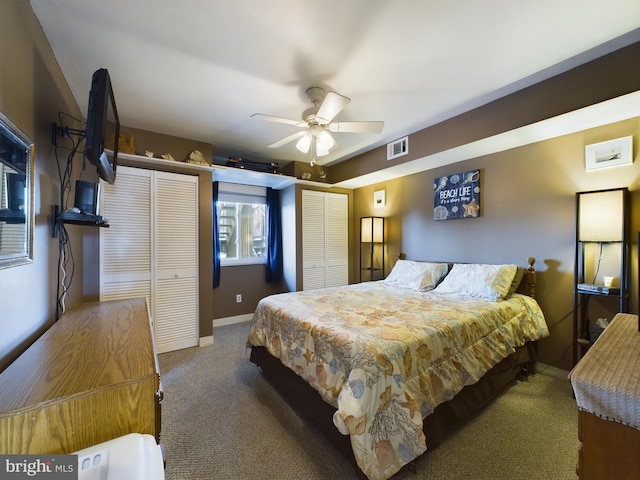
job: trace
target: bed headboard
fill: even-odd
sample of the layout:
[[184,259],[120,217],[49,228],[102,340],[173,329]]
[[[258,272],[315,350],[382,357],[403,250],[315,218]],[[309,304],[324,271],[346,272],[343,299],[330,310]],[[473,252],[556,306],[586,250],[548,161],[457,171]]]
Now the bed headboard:
[[[536,284],[535,257],[528,257],[527,259],[528,267],[518,267],[525,269],[521,282],[516,291],[534,298],[536,294],[535,289]],[[450,270],[454,263],[465,263],[463,262],[448,262],[436,261],[439,263],[447,263]],[[406,253],[399,253],[397,259],[406,260]],[[640,243],[640,231],[639,233],[639,245]],[[639,323],[639,329],[640,327],[640,321]]]

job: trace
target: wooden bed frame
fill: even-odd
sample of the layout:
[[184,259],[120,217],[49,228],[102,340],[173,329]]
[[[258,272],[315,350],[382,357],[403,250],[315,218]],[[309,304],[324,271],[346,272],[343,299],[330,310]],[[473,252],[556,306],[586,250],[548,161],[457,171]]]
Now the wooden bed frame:
[[[537,342],[529,342],[496,365],[476,383],[465,387],[451,400],[440,405],[423,420],[423,428],[427,441],[427,452],[435,448],[464,421],[479,411],[519,378],[535,373]],[[359,477],[367,479],[356,463],[349,436],[341,434],[333,424],[334,407],[323,401],[318,392],[305,381],[268,352],[266,348],[252,346],[249,360],[262,369],[263,375],[299,415],[317,428],[353,466]],[[535,257],[528,257],[528,267],[517,292],[534,297],[536,277],[534,265]],[[410,463],[403,468],[412,468]]]

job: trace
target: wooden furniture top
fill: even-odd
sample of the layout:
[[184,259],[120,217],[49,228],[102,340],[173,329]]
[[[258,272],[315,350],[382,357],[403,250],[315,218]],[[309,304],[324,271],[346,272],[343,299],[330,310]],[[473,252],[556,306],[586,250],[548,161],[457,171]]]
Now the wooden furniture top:
[[638,329],[638,315],[618,313],[570,374],[571,381],[579,409],[593,414],[599,417],[627,425],[640,430],[640,369],[637,364],[640,357],[640,333]]
[[84,392],[110,388],[114,385],[138,381],[144,377],[155,378],[157,390],[159,386],[159,371],[147,304],[144,298],[131,299],[83,304],[73,308],[48,329],[42,336],[0,375],[0,417],[55,401],[64,397],[82,396]]

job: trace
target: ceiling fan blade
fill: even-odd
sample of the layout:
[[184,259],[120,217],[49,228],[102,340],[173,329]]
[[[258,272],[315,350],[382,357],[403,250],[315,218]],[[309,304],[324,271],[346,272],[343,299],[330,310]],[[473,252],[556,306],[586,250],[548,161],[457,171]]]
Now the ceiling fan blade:
[[334,92],[328,92],[325,97],[316,114],[316,118],[319,124],[325,125],[329,123],[351,100],[347,97],[338,94]]
[[286,137],[270,145],[268,145],[268,148],[277,148],[286,144],[308,133],[307,132],[306,130],[304,131],[300,131]]
[[330,131],[335,132],[366,133],[381,133],[384,126],[384,121],[355,121],[353,122],[342,122],[330,123],[327,127]]
[[258,113],[251,115],[252,118],[256,118],[273,122],[283,123],[292,125],[300,127],[307,127],[307,123],[303,121],[290,119],[282,117]]

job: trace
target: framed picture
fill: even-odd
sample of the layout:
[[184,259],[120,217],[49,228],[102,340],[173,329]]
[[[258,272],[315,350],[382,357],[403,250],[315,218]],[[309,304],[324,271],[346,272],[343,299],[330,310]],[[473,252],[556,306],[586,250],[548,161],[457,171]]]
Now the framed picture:
[[434,181],[434,220],[444,220],[468,218],[476,218],[480,216],[480,170],[472,170],[464,172],[437,178]]
[[588,145],[585,148],[585,165],[586,171],[590,171],[624,165],[632,164],[633,160],[632,151],[632,136],[628,136],[604,142]]
[[386,191],[384,190],[374,191],[374,208],[382,208],[386,206]]

